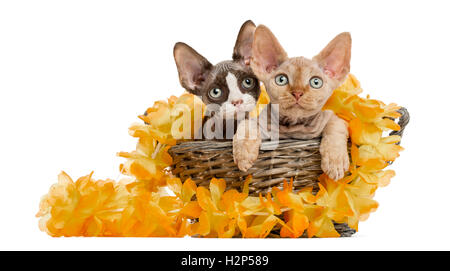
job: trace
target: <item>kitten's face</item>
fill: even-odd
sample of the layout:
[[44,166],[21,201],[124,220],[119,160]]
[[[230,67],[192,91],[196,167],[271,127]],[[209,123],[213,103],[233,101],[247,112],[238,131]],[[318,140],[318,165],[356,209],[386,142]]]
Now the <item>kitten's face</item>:
[[279,104],[280,112],[280,119],[287,119],[288,122],[295,123],[300,119],[309,117],[320,112],[322,108],[334,90],[342,83],[349,71],[350,67],[350,57],[351,39],[349,33],[343,33],[339,35],[318,55],[311,60],[304,57],[299,57],[289,58],[282,48],[278,41],[266,26],[257,26],[253,47],[253,57],[251,63],[252,68],[259,79],[263,81],[271,100],[271,103]]
[[255,106],[260,93],[259,81],[251,71],[249,67],[238,62],[230,61],[224,61],[214,66],[206,79],[204,84],[200,90],[200,95],[208,110],[216,111],[216,113],[222,113],[229,117],[233,117],[238,113],[250,112]]
[[256,27],[251,21],[246,21],[241,28],[234,49],[232,61],[224,61],[214,65],[186,44],[182,43],[177,43],[174,48],[174,55],[178,70],[181,84],[188,91],[200,97],[206,105],[208,110],[223,114],[226,117],[234,117],[239,113],[249,112],[253,109],[260,94],[260,88],[258,80],[251,70],[250,65],[250,60],[252,49],[253,35]]
[[323,107],[336,85],[334,81],[329,78],[320,68],[316,62],[303,57],[291,58],[284,62],[277,68],[270,73],[264,76],[264,81],[273,104],[279,104],[280,109],[285,115],[292,116],[296,116],[302,118],[310,116],[315,114]]

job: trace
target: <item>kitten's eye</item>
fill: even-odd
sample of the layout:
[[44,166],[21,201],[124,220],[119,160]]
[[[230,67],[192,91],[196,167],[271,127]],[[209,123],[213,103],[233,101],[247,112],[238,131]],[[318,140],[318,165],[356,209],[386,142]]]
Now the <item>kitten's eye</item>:
[[313,88],[318,89],[322,87],[323,83],[322,79],[318,77],[312,77],[310,80],[310,86]]
[[214,88],[209,91],[209,96],[214,99],[217,99],[221,97],[222,95],[222,90],[218,88]]
[[280,86],[282,86],[287,85],[289,81],[286,75],[282,74],[275,76],[275,83]]
[[242,82],[242,86],[246,89],[252,89],[255,85],[255,80],[253,78],[249,77],[247,78],[245,78]]

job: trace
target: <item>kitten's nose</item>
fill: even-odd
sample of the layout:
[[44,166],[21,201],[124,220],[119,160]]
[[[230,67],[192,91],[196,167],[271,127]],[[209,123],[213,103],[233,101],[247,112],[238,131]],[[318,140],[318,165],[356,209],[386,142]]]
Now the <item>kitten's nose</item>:
[[230,102],[235,106],[237,106],[243,103],[243,100],[241,99],[237,100],[234,100]]
[[294,92],[292,93],[297,101],[298,101],[303,94],[303,92]]

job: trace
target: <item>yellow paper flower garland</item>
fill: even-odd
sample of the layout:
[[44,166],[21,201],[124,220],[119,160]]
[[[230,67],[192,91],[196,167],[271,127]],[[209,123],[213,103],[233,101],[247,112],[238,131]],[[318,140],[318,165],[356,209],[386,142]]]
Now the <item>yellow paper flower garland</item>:
[[[265,196],[253,197],[248,195],[248,185],[251,177],[244,183],[241,192],[234,189],[225,191],[225,180],[212,179],[209,188],[197,187],[193,181],[187,180],[183,183],[166,170],[172,160],[167,151],[182,136],[181,131],[194,128],[194,107],[201,104],[194,95],[184,94],[178,98],[172,97],[166,102],[159,101],[140,118],[148,124],[134,124],[130,129],[130,134],[138,139],[136,150],[130,153],[122,152],[118,155],[128,159],[121,167],[121,171],[131,177],[116,183],[112,180],[94,181],[91,175],[80,178],[74,183],[66,173],[60,174],[58,182],[40,202],[40,229],[52,236],[162,236],[170,237],[195,236],[227,238],[236,236],[255,238],[267,237],[274,227],[280,228],[281,237],[300,237],[306,232],[308,237],[338,237],[333,222],[346,223],[354,229],[358,229],[358,222],[367,219],[370,213],[376,210],[378,203],[372,199],[377,188],[386,185],[395,174],[393,170],[384,170],[389,161],[394,161],[402,147],[396,144],[401,138],[397,136],[383,137],[383,131],[400,129],[392,119],[399,117],[398,108],[395,104],[386,105],[379,101],[357,96],[362,92],[359,82],[351,74],[344,84],[335,90],[324,109],[330,109],[348,122],[352,144],[351,155],[352,164],[346,177],[336,182],[330,179],[324,173],[319,179],[319,190],[315,195],[310,187],[295,194],[292,190],[292,183],[285,182],[282,190],[275,187],[272,193]],[[264,90],[257,104],[262,105],[269,103],[267,94]],[[165,187],[171,190],[176,196],[166,194]],[[251,114],[256,115],[261,111],[261,105]],[[190,116],[189,122],[181,116]]]

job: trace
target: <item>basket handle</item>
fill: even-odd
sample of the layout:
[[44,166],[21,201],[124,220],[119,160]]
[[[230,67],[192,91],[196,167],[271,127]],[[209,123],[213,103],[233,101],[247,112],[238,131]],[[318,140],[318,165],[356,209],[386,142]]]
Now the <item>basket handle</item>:
[[[405,128],[409,122],[410,118],[409,112],[408,111],[405,107],[401,107],[397,112],[398,112],[402,115],[401,116],[397,122],[400,127],[401,128],[397,131],[393,131],[388,135],[398,135],[402,138],[403,134]],[[394,161],[389,161],[388,163],[390,166],[393,162]],[[399,145],[400,143],[400,141],[395,144]]]
[[[399,135],[401,138],[403,135],[404,130],[409,122],[410,118],[409,112],[408,111],[405,107],[401,107],[397,112],[398,112],[402,115],[401,116],[398,121],[398,125],[400,126],[400,130],[396,131],[392,131],[389,135]],[[398,145],[400,143],[399,141]]]

